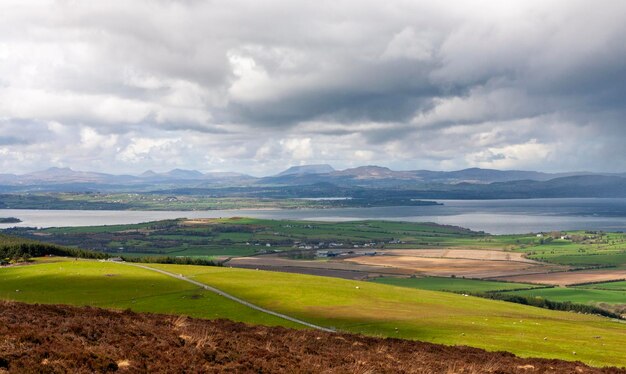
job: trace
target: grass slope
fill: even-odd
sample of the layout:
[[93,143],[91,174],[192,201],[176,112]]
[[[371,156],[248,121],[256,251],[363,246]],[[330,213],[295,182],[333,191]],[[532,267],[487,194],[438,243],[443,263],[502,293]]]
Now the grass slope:
[[372,282],[396,286],[436,291],[470,292],[482,292],[510,290],[528,289],[537,287],[537,285],[522,283],[491,281],[469,279],[436,277],[412,278],[382,277],[373,279]]
[[595,366],[610,365],[626,366],[626,325],[600,317],[553,311],[509,303],[453,294],[397,287],[372,283],[303,275],[236,269],[172,265],[151,265],[151,266],[186,275],[262,306],[325,326],[330,326],[346,331],[370,335],[398,337],[447,344],[474,346],[491,350],[506,350],[525,357],[531,356],[579,360]]
[[116,263],[91,261],[50,262],[34,265],[0,268],[0,299],[35,303],[92,306],[121,309],[130,308],[135,311],[174,314],[183,314],[194,317],[213,319],[218,318],[227,318],[232,320],[269,325],[281,325],[291,327],[297,327],[289,322],[251,309],[185,282],[147,270]]
[[[331,278],[228,268],[175,265],[149,265],[176,273],[181,273],[267,308],[315,323],[349,332],[363,333],[367,335],[405,338],[454,345],[468,345],[494,351],[506,350],[525,357],[542,357],[581,361],[596,366],[613,365],[626,366],[626,325],[598,317],[546,310],[509,303],[452,294]],[[266,316],[207,292],[202,292],[192,285],[157,273],[120,264],[91,261],[69,261],[0,269],[0,298],[35,303],[61,303],[116,308],[130,308],[134,310],[188,315],[206,318],[222,317],[253,323],[289,325],[286,321]]]
[[587,289],[578,287],[574,288],[556,287],[558,288],[551,288],[524,290],[510,292],[506,292],[507,294],[520,295],[534,297],[540,297],[549,300],[562,302],[569,301],[575,303],[586,304],[590,304],[594,305],[599,303],[616,304],[626,304],[626,290],[621,290]]
[[[618,281],[614,282],[607,282],[591,284],[577,286],[574,288],[592,289],[615,290],[617,290],[626,291],[626,281]],[[626,302],[626,300],[623,301]]]

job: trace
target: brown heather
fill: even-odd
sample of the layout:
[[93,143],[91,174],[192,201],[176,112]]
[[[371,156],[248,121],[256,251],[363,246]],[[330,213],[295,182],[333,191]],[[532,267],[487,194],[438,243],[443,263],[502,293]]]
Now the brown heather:
[[453,347],[413,341],[365,337],[356,335],[295,330],[278,327],[251,326],[225,320],[209,321],[176,316],[141,314],[128,311],[121,312],[92,308],[51,305],[33,305],[11,302],[0,302],[0,373],[88,373],[97,372],[158,373],[211,373],[215,372],[254,373],[546,373],[626,373],[624,369],[606,368],[592,368],[580,363],[543,359],[523,359],[505,352],[490,352],[470,347]]

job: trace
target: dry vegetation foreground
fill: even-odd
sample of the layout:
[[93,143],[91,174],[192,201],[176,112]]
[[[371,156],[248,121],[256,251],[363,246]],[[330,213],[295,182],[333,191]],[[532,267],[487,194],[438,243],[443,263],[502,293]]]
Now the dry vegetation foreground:
[[66,372],[268,372],[316,372],[463,373],[626,373],[626,370],[610,368],[598,369],[588,367],[581,363],[542,359],[522,359],[508,353],[490,352],[468,347],[451,347],[427,343],[392,339],[371,338],[354,335],[295,330],[278,327],[253,326],[222,320],[210,321],[162,315],[139,314],[132,312],[118,312],[100,309],[49,305],[33,305],[11,302],[0,302],[0,371],[43,373]]

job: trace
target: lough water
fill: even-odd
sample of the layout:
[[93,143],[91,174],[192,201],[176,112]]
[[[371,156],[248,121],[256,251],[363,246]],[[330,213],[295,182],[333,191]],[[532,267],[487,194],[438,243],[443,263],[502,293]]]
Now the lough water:
[[336,221],[374,219],[411,221],[415,222],[433,222],[460,226],[496,234],[537,232],[542,231],[584,229],[589,230],[626,231],[626,199],[535,199],[513,200],[437,200],[445,205],[439,206],[385,207],[367,208],[315,209],[280,210],[223,210],[201,211],[96,211],[74,210],[26,210],[0,209],[0,217],[18,217],[24,222],[17,224],[0,224],[0,228],[18,226],[51,227],[125,224],[176,218],[208,218],[242,216],[262,218],[280,219]]

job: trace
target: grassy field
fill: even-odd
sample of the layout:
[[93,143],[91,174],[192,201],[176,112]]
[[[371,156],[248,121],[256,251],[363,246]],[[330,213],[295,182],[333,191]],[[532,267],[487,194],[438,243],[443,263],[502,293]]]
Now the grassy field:
[[[448,293],[412,289],[372,283],[302,275],[227,268],[175,265],[150,265],[195,279],[267,308],[325,326],[368,335],[407,338],[447,344],[476,346],[490,350],[507,350],[522,356],[550,357],[584,361],[592,365],[626,365],[626,325],[598,317],[546,310]],[[199,289],[191,284],[156,273],[122,264],[92,261],[70,261],[66,262],[45,262],[37,265],[0,268],[0,298],[29,302],[86,305],[162,313],[183,314],[206,318],[226,318],[253,323],[290,325],[285,321],[261,314]]]
[[270,251],[290,251],[307,247],[312,250],[316,247],[329,248],[331,243],[344,248],[366,245],[370,248],[403,248],[452,246],[475,247],[492,247],[496,243],[484,239],[485,235],[461,228],[423,223],[372,221],[344,222],[339,223],[239,218],[228,219],[186,220],[171,220],[128,225],[52,228],[37,230],[20,228],[6,231],[14,235],[64,245],[81,247],[110,253],[132,255],[205,256],[243,256]]
[[626,306],[626,282],[609,282],[573,287],[545,287],[534,284],[466,279],[433,277],[415,278],[404,278],[382,277],[370,280],[376,283],[412,288],[438,291],[461,292],[470,294],[475,293],[502,293],[506,295],[515,295],[541,298],[552,301],[592,305],[619,314],[623,314]]
[[467,293],[482,292],[489,292],[509,290],[515,290],[536,288],[538,286],[533,284],[506,282],[480,280],[456,278],[435,277],[413,278],[381,277],[370,280],[376,283],[404,287],[436,291],[469,292]]
[[219,288],[262,306],[319,324],[352,332],[378,336],[387,336],[421,340],[446,344],[463,344],[493,350],[507,350],[522,356],[553,357],[587,362],[593,365],[626,365],[626,325],[599,317],[546,310],[509,303],[464,296],[455,294],[404,288],[372,283],[293,274],[266,272],[250,270],[173,265],[150,265],[188,276]]
[[[617,281],[615,282],[608,282],[592,284],[578,286],[574,288],[590,289],[611,290],[615,290],[626,291],[626,281]],[[626,302],[626,300],[623,301]]]
[[40,261],[35,265],[0,268],[0,299],[35,303],[81,305],[120,309],[130,308],[136,311],[173,314],[181,314],[208,319],[225,318],[237,321],[270,325],[285,325],[293,327],[291,323],[253,310],[187,283],[150,271],[117,263],[90,261],[65,261],[58,257]]
[[501,236],[500,239],[519,244],[518,250],[527,253],[529,258],[547,262],[580,267],[605,266],[626,266],[626,234],[620,233],[572,231],[555,233],[551,236],[537,237],[525,236]]
[[574,303],[589,304],[607,303],[608,304],[626,304],[626,290],[585,289],[578,287],[573,288],[567,287],[557,287],[553,288],[549,288],[525,290],[506,292],[508,294],[513,294],[534,297],[539,297],[553,301],[569,301]]
[[[401,196],[394,192],[377,190],[361,191],[361,196],[346,200],[306,199],[298,198],[299,193],[286,193],[280,188],[273,193],[266,194],[262,193],[242,194],[236,191],[224,194],[227,189],[221,188],[210,190],[205,190],[199,194],[191,194],[180,191],[136,193],[56,193],[52,192],[44,193],[32,192],[24,194],[0,194],[0,208],[15,209],[46,209],[69,210],[73,209],[102,210],[143,210],[158,211],[162,210],[179,211],[240,209],[291,209],[390,206],[412,206],[435,205],[437,202],[416,200],[411,197]],[[269,187],[262,187],[261,191],[268,192]],[[330,193],[338,193],[333,188]]]
[[626,234],[616,233],[574,231],[518,235],[490,235],[455,227],[424,223],[376,221],[329,222],[254,219],[250,218],[230,218],[187,221],[182,219],[127,225],[56,228],[37,230],[21,228],[5,231],[11,234],[63,245],[74,246],[117,254],[122,253],[134,256],[187,256],[194,257],[245,256],[272,251],[293,251],[302,254],[303,248],[310,249],[308,255],[313,256],[314,249],[351,248],[355,246],[378,249],[401,248],[433,248],[498,249],[522,252],[531,259],[581,268],[604,266],[626,266]]

